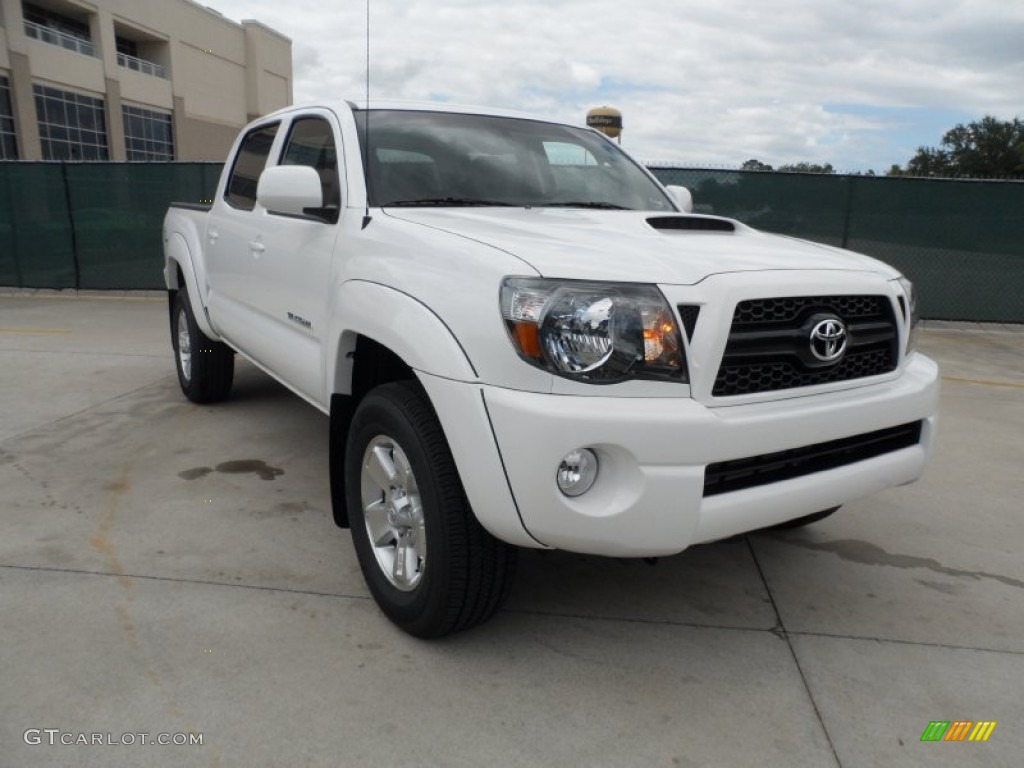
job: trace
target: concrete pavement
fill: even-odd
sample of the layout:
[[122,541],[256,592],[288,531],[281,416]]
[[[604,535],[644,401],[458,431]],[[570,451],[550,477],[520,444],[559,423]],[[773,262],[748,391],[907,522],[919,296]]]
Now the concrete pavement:
[[[1024,491],[1024,333],[1017,329],[938,325],[922,333],[922,346],[944,366],[942,425],[934,460],[923,482],[857,502],[808,530],[750,536],[695,548],[658,564],[526,551],[508,608],[480,629],[439,642],[415,641],[392,628],[368,598],[348,536],[330,520],[326,465],[327,419],[241,360],[231,401],[205,408],[185,402],[175,381],[163,299],[146,297],[0,295],[0,768],[31,766],[844,766],[1018,766],[1024,753],[1024,519],[1019,510]],[[995,720],[999,723],[985,744],[919,742],[932,720]],[[202,734],[202,745],[141,745],[139,734]],[[61,746],[94,733],[136,744]],[[28,729],[40,730],[40,744],[26,744]]]

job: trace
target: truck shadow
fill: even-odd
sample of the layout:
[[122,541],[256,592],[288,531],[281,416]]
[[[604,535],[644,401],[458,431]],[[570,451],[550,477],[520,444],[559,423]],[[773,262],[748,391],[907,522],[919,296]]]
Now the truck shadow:
[[505,611],[649,622],[758,629],[769,629],[775,626],[776,618],[763,582],[744,539],[733,539],[693,547],[678,555],[661,558],[652,564],[642,559],[623,559],[534,550],[521,550],[518,577]]

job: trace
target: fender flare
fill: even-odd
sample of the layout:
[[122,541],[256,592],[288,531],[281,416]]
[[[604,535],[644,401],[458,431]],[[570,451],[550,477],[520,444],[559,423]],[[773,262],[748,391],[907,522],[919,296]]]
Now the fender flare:
[[358,336],[363,335],[386,347],[415,371],[458,381],[476,381],[478,375],[467,354],[452,331],[436,313],[417,299],[397,289],[378,283],[362,280],[351,280],[342,284],[334,297],[325,363],[327,394],[348,394],[352,392],[353,354]]
[[[185,238],[181,233],[175,232],[170,234],[165,245],[165,256],[166,260],[165,275],[165,281],[169,290],[173,290],[176,280],[174,272],[179,268],[183,276],[195,319],[202,332],[213,340],[222,340],[210,324],[205,308],[205,297],[201,294],[198,279],[196,275],[191,251]],[[179,289],[183,286],[175,286]]]
[[325,388],[330,412],[330,470],[332,507],[335,523],[342,528],[349,528],[344,486],[344,474],[341,458],[344,454],[345,439],[355,406],[352,398],[355,363],[354,354],[359,336],[364,336],[388,349],[415,371],[433,373],[439,377],[470,381],[476,380],[477,374],[451,329],[426,305],[404,292],[382,284],[364,280],[351,280],[342,284],[332,298],[329,324],[324,349]]
[[543,547],[525,528],[514,501],[479,385],[479,375],[451,328],[427,305],[400,290],[374,282],[355,280],[343,283],[335,297],[328,365],[331,407],[331,492],[335,523],[342,527],[349,527],[342,466],[343,438],[356,406],[351,397],[355,347],[358,336],[364,336],[387,348],[415,372],[442,427],[475,517],[493,536],[518,546]]

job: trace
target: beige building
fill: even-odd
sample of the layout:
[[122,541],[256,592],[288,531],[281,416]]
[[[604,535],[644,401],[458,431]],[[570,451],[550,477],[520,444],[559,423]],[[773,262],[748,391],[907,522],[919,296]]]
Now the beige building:
[[240,127],[257,116],[291,104],[292,99],[291,40],[256,21],[232,22],[210,8],[184,0],[0,0],[0,160],[223,160]]

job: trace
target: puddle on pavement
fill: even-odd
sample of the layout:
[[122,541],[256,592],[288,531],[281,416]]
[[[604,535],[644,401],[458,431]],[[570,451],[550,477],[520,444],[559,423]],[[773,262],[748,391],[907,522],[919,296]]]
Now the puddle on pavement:
[[206,467],[199,467],[186,470],[178,473],[179,477],[186,480],[195,480],[213,472],[218,472],[228,474],[255,474],[264,481],[271,481],[285,473],[283,469],[270,466],[261,460],[235,460],[218,464],[214,468]]
[[949,576],[974,579],[990,579],[1013,587],[1024,588],[1024,581],[1006,576],[984,571],[976,571],[947,567],[935,559],[892,553],[870,542],[852,539],[815,542],[778,534],[777,539],[792,546],[832,553],[847,561],[865,565],[878,565],[909,569],[919,568]]

